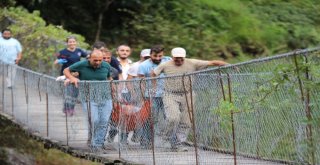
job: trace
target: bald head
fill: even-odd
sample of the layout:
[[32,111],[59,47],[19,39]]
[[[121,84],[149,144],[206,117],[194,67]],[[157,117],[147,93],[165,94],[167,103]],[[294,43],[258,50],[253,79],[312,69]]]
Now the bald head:
[[103,53],[99,50],[93,50],[91,54],[89,60],[90,64],[93,68],[97,68],[100,67],[101,64],[103,60]]

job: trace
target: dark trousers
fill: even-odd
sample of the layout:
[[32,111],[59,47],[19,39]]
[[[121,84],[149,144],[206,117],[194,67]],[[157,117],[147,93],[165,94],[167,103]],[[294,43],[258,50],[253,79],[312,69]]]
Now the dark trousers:
[[[140,144],[143,146],[149,147],[151,146],[152,138],[154,135],[156,133],[161,131],[159,125],[163,124],[164,123],[159,123],[159,121],[164,121],[165,117],[164,111],[164,107],[162,97],[152,97],[151,100],[152,105],[151,108],[151,112],[152,112],[150,117],[146,122],[142,124],[142,127],[140,131],[139,131],[141,135],[141,139]],[[145,99],[149,99],[151,98],[147,98]]]
[[65,97],[64,101],[63,112],[66,113],[74,113],[75,103],[76,105],[77,99],[79,92],[78,88],[77,88],[73,85],[69,85],[65,87],[64,92],[64,97]]

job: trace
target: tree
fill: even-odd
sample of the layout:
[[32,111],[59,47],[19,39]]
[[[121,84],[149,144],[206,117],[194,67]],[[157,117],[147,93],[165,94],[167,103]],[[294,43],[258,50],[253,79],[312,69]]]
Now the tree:
[[58,26],[46,25],[45,21],[40,17],[40,13],[36,11],[30,13],[22,8],[0,8],[0,23],[2,24],[3,20],[12,20],[12,23],[7,25],[13,32],[14,37],[18,39],[21,43],[23,47],[23,51],[24,57],[21,62],[22,66],[38,72],[43,73],[54,76],[58,75],[58,69],[52,64],[56,58],[54,55],[57,51],[65,47],[64,41],[66,37],[72,35],[76,36],[80,47],[85,49],[88,48],[88,44],[85,43],[83,37],[79,35],[73,34],[65,30]]

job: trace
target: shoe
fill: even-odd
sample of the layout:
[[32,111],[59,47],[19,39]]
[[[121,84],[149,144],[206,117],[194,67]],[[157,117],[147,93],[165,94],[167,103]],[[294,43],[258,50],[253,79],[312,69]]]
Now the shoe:
[[110,136],[107,137],[107,142],[109,143],[113,143],[114,142],[114,138],[113,138]]
[[68,114],[69,113],[68,115],[71,117],[74,116],[74,109],[70,110],[69,110]]
[[131,141],[135,143],[139,143],[141,138],[140,137],[136,135],[137,136],[132,136]]
[[63,110],[63,112],[66,116],[70,117],[74,116],[74,110],[72,109],[65,109],[67,110]]
[[142,147],[142,149],[151,150],[152,148],[152,146],[150,145],[142,145],[141,149]]
[[130,144],[126,141],[121,141],[120,144],[120,146],[125,147],[126,147]]
[[98,147],[92,147],[90,148],[91,152],[95,153],[106,154],[107,153],[105,149],[103,148],[105,147],[100,146]]
[[116,150],[116,148],[111,144],[107,144],[102,147],[104,150]]
[[171,150],[175,152],[188,152],[188,148],[183,146],[181,144],[179,145],[175,145],[171,147]]

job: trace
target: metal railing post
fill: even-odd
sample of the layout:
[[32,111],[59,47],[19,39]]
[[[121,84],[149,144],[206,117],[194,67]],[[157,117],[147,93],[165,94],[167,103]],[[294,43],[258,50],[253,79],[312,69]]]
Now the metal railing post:
[[198,144],[196,130],[195,116],[194,112],[193,97],[192,93],[193,93],[192,83],[190,75],[188,77],[189,82],[190,86],[189,90],[190,94],[190,105],[189,107],[188,94],[187,95],[188,91],[186,88],[185,81],[184,83],[185,73],[182,78],[182,83],[184,87],[184,89],[186,101],[187,106],[190,119],[191,125],[192,123],[192,127],[194,138],[194,143],[195,151],[196,161],[196,165],[200,164],[199,163],[198,152]]
[[[238,164],[237,163],[236,142],[235,126],[234,123],[234,111],[235,110],[231,109],[231,115],[230,113],[231,117],[232,131],[232,137],[233,151],[234,161],[234,165]],[[231,86],[231,82],[229,73],[227,73],[228,89],[229,98],[229,102],[232,103],[232,97]]]

